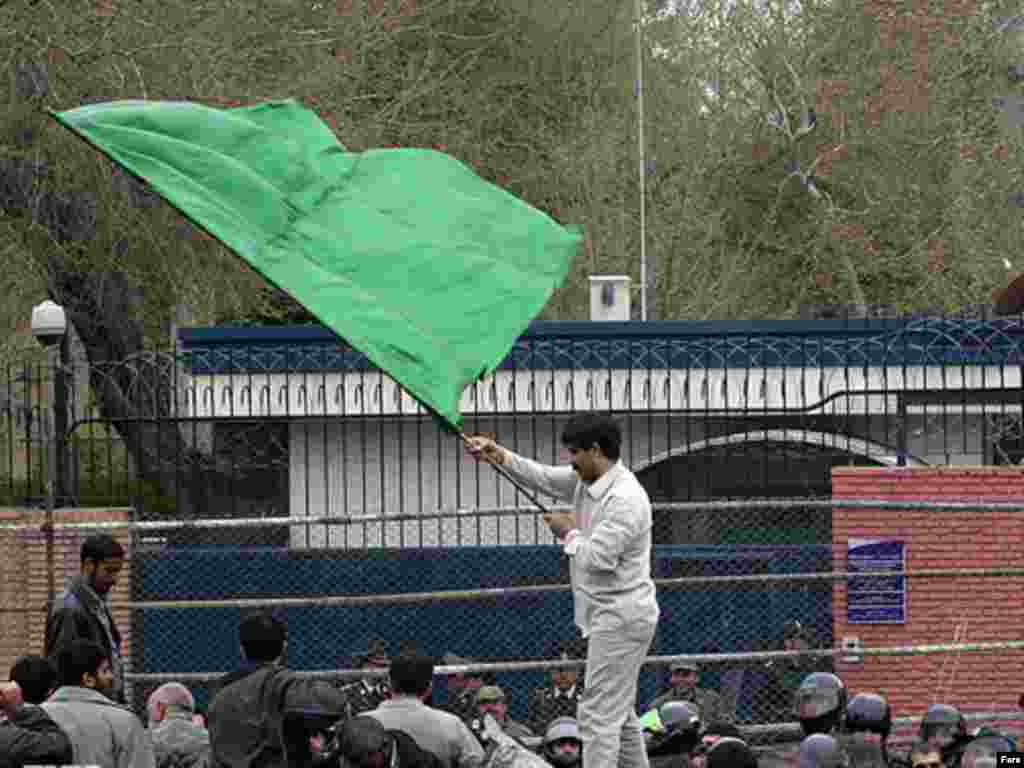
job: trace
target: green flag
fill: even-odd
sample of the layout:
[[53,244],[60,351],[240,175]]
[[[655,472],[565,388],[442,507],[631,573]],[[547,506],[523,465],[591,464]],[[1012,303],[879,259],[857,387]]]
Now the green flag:
[[484,180],[459,161],[440,152],[421,149],[391,149],[349,153],[316,114],[291,100],[223,111],[188,102],[113,102],[52,114],[61,123],[148,184],[156,192],[297,301],[455,429],[461,428],[460,399],[465,388],[483,375],[492,373],[565,277],[582,238],[523,201]]

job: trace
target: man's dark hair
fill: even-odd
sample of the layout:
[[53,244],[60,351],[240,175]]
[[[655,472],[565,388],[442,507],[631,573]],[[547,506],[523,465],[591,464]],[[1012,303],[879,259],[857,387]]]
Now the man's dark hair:
[[338,733],[338,738],[341,755],[353,766],[361,766],[368,763],[371,756],[380,753],[389,753],[392,747],[393,738],[389,736],[381,723],[372,717],[363,714],[347,720],[341,727]]
[[40,704],[44,702],[51,691],[57,685],[57,671],[53,663],[44,656],[36,655],[26,655],[19,658],[11,668],[9,678],[20,686],[25,701],[31,704]]
[[84,675],[89,674],[96,675],[103,662],[111,660],[110,652],[95,642],[84,640],[77,640],[57,654],[56,665],[60,685],[71,686],[81,686]]
[[409,695],[421,696],[426,693],[432,682],[434,670],[434,662],[432,658],[411,654],[401,654],[391,660],[389,673],[392,690],[398,693]]
[[591,449],[595,444],[599,446],[606,457],[611,461],[617,461],[620,456],[620,449],[622,441],[622,433],[618,424],[608,415],[597,413],[583,413],[572,417],[566,424],[562,432],[561,441],[564,446],[581,450]]
[[287,634],[284,624],[268,612],[256,612],[243,617],[239,629],[241,646],[247,660],[255,662],[268,662],[276,660],[282,655]]
[[125,555],[125,551],[122,545],[114,538],[107,534],[95,534],[86,538],[81,547],[80,557],[81,561],[91,560],[98,562],[106,560],[123,559]]

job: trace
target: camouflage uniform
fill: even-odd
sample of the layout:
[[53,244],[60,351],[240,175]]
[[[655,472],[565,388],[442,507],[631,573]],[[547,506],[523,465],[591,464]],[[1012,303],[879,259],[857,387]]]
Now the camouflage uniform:
[[349,717],[353,717],[377,708],[382,702],[390,698],[390,687],[383,679],[374,678],[369,680],[361,680],[342,686],[341,690],[347,701]]
[[683,701],[693,703],[699,711],[702,722],[706,724],[720,722],[734,722],[736,713],[727,711],[722,698],[719,694],[711,690],[697,687],[686,691],[678,691],[671,689],[661,694],[653,700],[647,709],[654,709],[670,701]]
[[544,734],[549,724],[558,717],[577,717],[577,710],[583,691],[583,686],[578,683],[570,691],[567,697],[563,692],[552,687],[534,689],[530,693],[528,701],[528,718],[527,727],[536,734]]
[[153,747],[156,768],[206,768],[211,764],[209,735],[206,729],[192,722],[191,713],[172,707],[168,709],[165,719],[150,727],[150,735]]

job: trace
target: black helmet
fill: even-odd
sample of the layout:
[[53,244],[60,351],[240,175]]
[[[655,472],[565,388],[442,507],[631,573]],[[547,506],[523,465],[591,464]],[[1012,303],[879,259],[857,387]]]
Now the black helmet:
[[845,762],[843,754],[839,744],[832,736],[821,733],[815,733],[806,737],[800,744],[798,762],[799,768],[841,768]]
[[706,768],[757,768],[758,764],[756,756],[746,742],[740,739],[728,737],[721,739],[714,743],[706,753],[705,762]]
[[945,750],[967,737],[967,731],[966,720],[960,711],[954,706],[943,704],[934,704],[929,706],[920,726],[919,737],[921,741],[926,742]]
[[[551,722],[545,732],[542,746],[543,756],[550,763],[557,768],[567,768],[580,765],[582,758],[582,743],[580,738],[577,720],[572,717],[559,717]],[[574,744],[575,749],[571,751],[564,751],[563,744]]]
[[806,676],[795,694],[794,706],[795,712],[806,735],[817,733],[830,733],[840,726],[846,710],[847,700],[847,691],[841,679],[832,673],[816,672]]
[[885,698],[879,694],[867,693],[861,693],[852,698],[846,708],[845,730],[849,732],[866,732],[879,735],[883,741],[889,737],[892,726],[892,719],[890,706]]

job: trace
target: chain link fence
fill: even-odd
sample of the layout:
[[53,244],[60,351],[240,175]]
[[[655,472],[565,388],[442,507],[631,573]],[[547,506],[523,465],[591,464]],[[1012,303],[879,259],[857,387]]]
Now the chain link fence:
[[[237,626],[246,610],[272,610],[289,625],[289,666],[343,685],[382,674],[362,667],[365,656],[379,641],[388,655],[409,647],[438,659],[434,704],[466,713],[474,681],[498,684],[507,694],[511,718],[541,729],[556,707],[538,691],[580,685],[582,647],[571,624],[571,596],[564,559],[552,545],[344,550],[210,546],[172,547],[150,543],[156,534],[187,528],[200,540],[206,531],[286,524],[270,520],[130,522],[128,511],[60,512],[54,540],[58,584],[75,570],[78,546],[89,532],[111,531],[130,548],[130,563],[112,599],[116,619],[126,631],[131,698],[139,712],[150,690],[173,679],[190,685],[202,706],[219,677],[239,666]],[[760,743],[793,737],[792,696],[801,679],[811,671],[836,671],[853,691],[883,691],[901,716],[919,715],[931,701],[951,701],[982,718],[1017,728],[1017,700],[1024,687],[1016,672],[1024,646],[1024,613],[1010,603],[1024,579],[1024,561],[1010,550],[992,559],[994,566],[956,567],[942,561],[941,543],[907,535],[907,517],[972,515],[981,529],[991,529],[996,515],[1024,513],[1024,503],[905,502],[867,499],[823,502],[789,500],[819,513],[885,514],[895,535],[906,536],[937,565],[854,569],[840,546],[826,545],[657,546],[652,563],[663,617],[640,682],[639,709],[673,686],[670,670],[678,661],[698,667],[696,696],[709,719],[732,719]],[[45,530],[40,532],[41,512],[0,523],[0,541],[7,549],[5,585],[23,596],[13,613],[5,607],[8,654],[40,649],[45,611]],[[896,579],[907,611],[900,624],[856,626],[849,623],[849,584],[872,587]],[[676,504],[675,515],[702,509],[726,517],[787,506],[786,500]],[[1000,537],[1012,542],[1024,532],[1021,525],[1000,523]],[[978,605],[977,595],[995,595],[1004,605]],[[850,647],[848,633],[859,632],[862,642]]]

